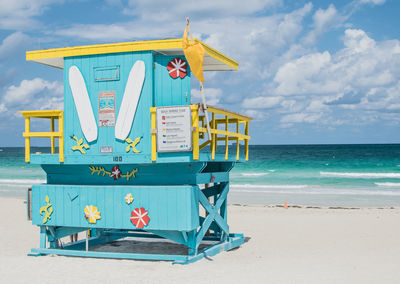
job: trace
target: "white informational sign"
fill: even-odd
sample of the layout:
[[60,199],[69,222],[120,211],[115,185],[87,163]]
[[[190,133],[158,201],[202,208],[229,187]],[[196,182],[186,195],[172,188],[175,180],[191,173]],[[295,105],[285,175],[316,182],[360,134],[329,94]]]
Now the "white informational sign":
[[175,107],[157,107],[156,111],[157,133],[157,152],[169,152],[192,151],[192,137],[191,124],[192,126],[191,110],[190,106],[179,106]]

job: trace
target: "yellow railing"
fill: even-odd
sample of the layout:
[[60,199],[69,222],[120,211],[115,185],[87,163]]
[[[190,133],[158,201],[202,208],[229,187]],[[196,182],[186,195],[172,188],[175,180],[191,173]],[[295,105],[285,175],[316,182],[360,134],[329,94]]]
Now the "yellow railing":
[[[30,137],[44,137],[51,138],[51,154],[55,154],[55,138],[59,138],[59,161],[64,163],[64,148],[63,144],[64,140],[63,117],[63,110],[42,110],[38,111],[19,111],[24,116],[25,120],[25,132],[22,134],[25,138],[25,161],[30,163]],[[51,123],[51,132],[30,132],[30,118],[43,118],[50,119]],[[58,124],[59,128],[58,132],[55,132],[55,120],[57,119],[59,120]]]
[[[236,141],[236,160],[239,160],[239,142],[244,140],[244,149],[246,162],[248,160],[249,152],[249,142],[250,138],[249,133],[249,124],[252,118],[239,114],[218,108],[208,106],[207,109],[208,113],[211,114],[210,126],[211,138],[200,144],[200,139],[204,139],[208,138],[205,115],[204,113],[200,114],[201,110],[201,106],[197,104],[195,105],[191,105],[192,117],[192,132],[193,154],[193,159],[198,161],[200,151],[207,146],[210,145],[211,157],[214,161],[217,148],[218,141],[223,141],[225,148],[225,160],[227,160],[229,156],[229,141]],[[152,151],[152,161],[156,161],[157,157],[156,148],[157,133],[156,126],[156,107],[150,108],[151,114]],[[224,129],[218,129],[218,125],[223,125]],[[244,126],[242,130],[245,133],[240,133],[242,124]],[[229,127],[233,128],[236,130],[230,132]],[[220,119],[216,117],[220,115]],[[219,135],[223,137],[218,137]]]

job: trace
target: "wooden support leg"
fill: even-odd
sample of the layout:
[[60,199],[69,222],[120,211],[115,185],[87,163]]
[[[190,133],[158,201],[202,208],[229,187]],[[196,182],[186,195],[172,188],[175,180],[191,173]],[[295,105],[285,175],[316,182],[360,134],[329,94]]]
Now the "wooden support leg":
[[[220,210],[220,215],[225,221],[227,224],[227,197],[222,204]],[[221,232],[221,241],[228,239],[229,233],[224,233],[222,230]],[[224,187],[228,187],[228,191],[229,189],[229,182],[225,183],[222,183],[221,186]],[[223,190],[222,188],[221,191]]]
[[89,230],[86,230],[86,234],[85,247],[86,251],[88,251],[89,247],[89,240],[88,242],[89,236]]
[[[218,192],[217,191],[213,196],[213,201],[214,207],[218,198],[218,193],[222,191],[221,187],[221,183],[217,184],[214,183],[214,185],[215,185],[219,188]],[[212,223],[216,225],[213,227],[217,228],[214,230],[215,234],[216,235],[221,233],[221,230],[219,226],[214,222]]]
[[197,255],[198,251],[196,244],[196,230],[195,230],[188,232],[188,254],[191,256]]
[[229,227],[227,223],[225,218],[222,217],[219,213],[221,207],[225,201],[228,193],[229,188],[226,183],[221,183],[223,189],[220,194],[214,205],[211,205],[207,198],[201,190],[199,190],[199,200],[200,204],[204,207],[208,214],[203,223],[200,229],[196,235],[196,249],[200,243],[203,239],[207,231],[210,227],[214,221],[226,235],[229,235]]
[[[210,187],[210,183],[206,183],[205,186],[205,188],[209,188]],[[207,236],[211,235],[210,234],[210,230],[207,230],[206,235]],[[206,218],[208,214],[208,213],[206,210],[205,215]],[[209,200],[207,201],[210,201],[210,197],[206,198]]]
[[47,237],[46,230],[45,226],[41,226],[40,229],[40,248],[46,248],[46,239]]
[[49,247],[52,248],[58,248],[59,246],[58,240],[56,234],[55,228],[50,226],[46,228],[47,238],[47,239],[49,243]]

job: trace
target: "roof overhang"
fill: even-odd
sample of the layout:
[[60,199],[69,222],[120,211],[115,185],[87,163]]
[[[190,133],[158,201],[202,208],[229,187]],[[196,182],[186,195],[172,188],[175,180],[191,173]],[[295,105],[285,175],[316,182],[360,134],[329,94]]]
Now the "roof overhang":
[[[178,39],[171,39],[127,42],[95,45],[70,47],[32,51],[26,52],[26,60],[35,62],[54,67],[63,69],[63,62],[65,57],[82,56],[88,55],[116,53],[152,50],[161,54],[168,55],[183,55],[182,44],[182,38]],[[193,40],[196,42],[200,42],[203,46],[205,50],[203,69],[205,71],[229,71],[238,70],[238,62],[226,56],[220,52],[212,48],[196,39]]]

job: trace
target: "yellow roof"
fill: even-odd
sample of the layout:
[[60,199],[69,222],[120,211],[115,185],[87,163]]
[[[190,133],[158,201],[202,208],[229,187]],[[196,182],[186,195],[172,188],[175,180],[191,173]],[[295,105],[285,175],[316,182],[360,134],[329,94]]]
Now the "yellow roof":
[[[63,69],[63,58],[67,57],[100,54],[140,51],[153,50],[165,55],[183,55],[182,44],[182,38],[178,39],[151,40],[147,41],[137,41],[118,43],[105,44],[71,47],[30,51],[26,52],[26,60],[31,61]],[[206,71],[238,70],[238,63],[232,59],[203,43],[202,44],[205,50],[204,63],[203,69]],[[194,38],[195,42],[200,42],[200,41]]]

